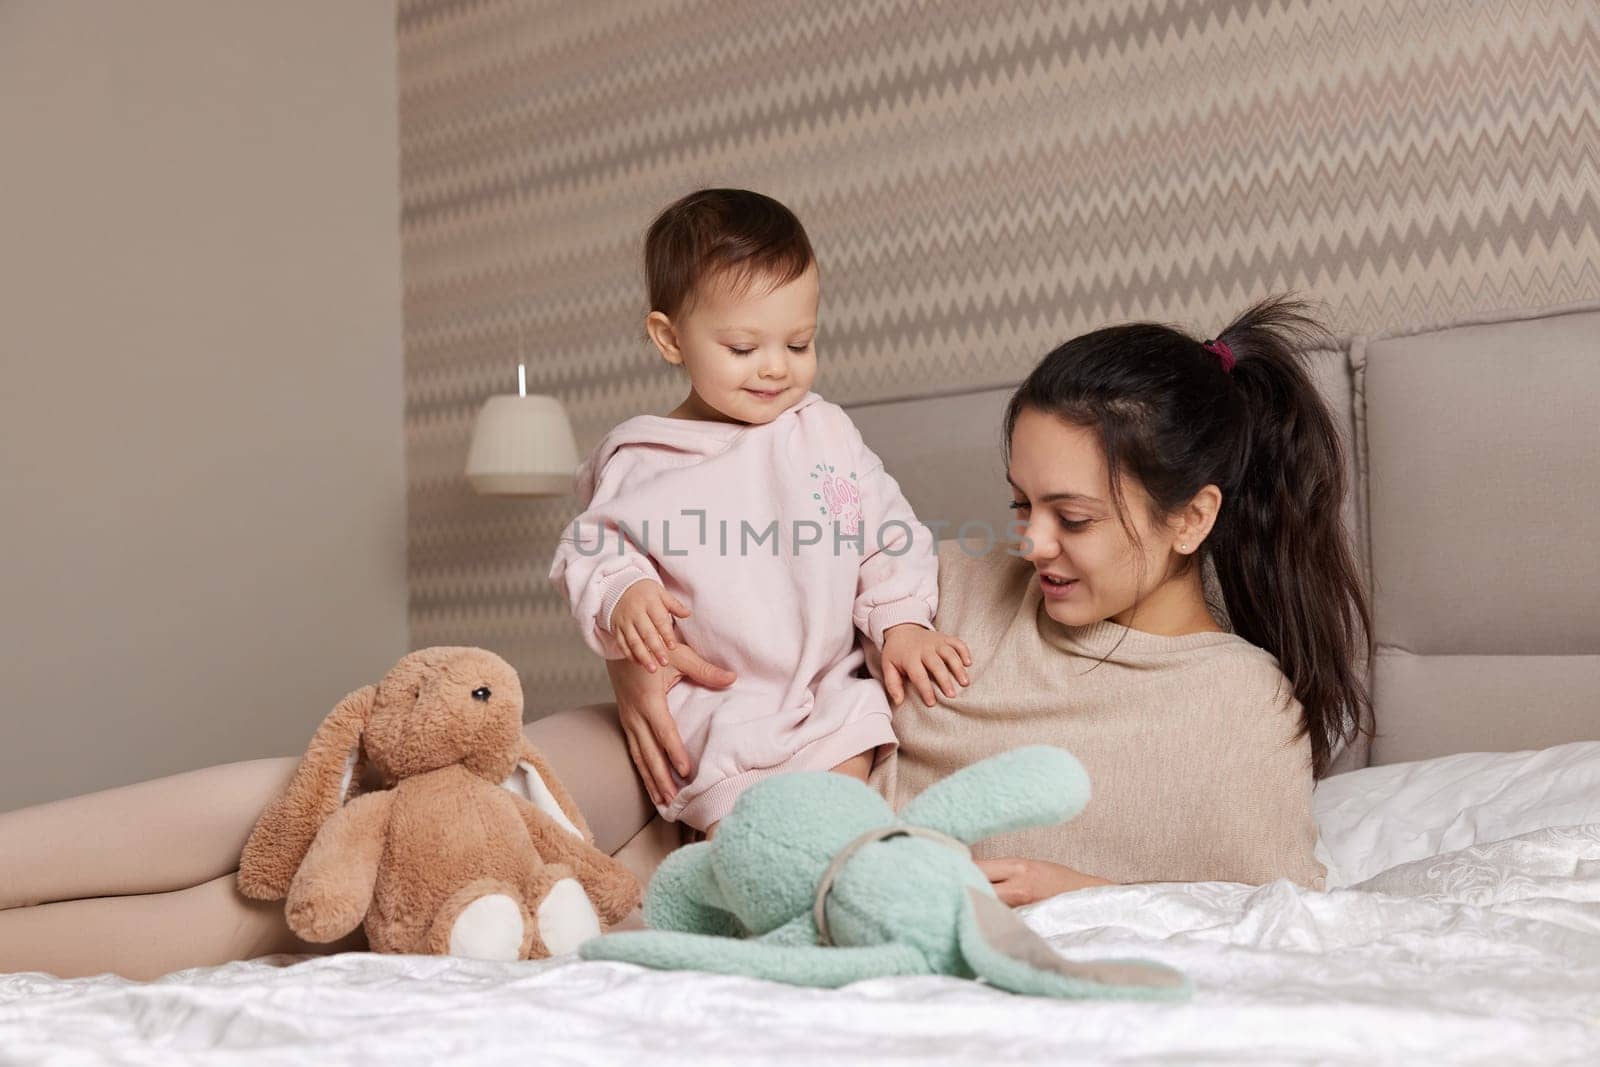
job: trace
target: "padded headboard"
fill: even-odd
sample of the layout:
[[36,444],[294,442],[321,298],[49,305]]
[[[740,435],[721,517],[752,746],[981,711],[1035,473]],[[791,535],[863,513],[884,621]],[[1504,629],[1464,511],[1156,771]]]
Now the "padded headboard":
[[[1600,735],[1600,505],[1600,309],[1589,306],[1509,321],[1478,322],[1413,335],[1357,339],[1350,351],[1312,352],[1307,363],[1346,437],[1350,489],[1343,512],[1373,599],[1377,657],[1372,669],[1377,738],[1338,759],[1336,771],[1465,751],[1536,748]],[[850,412],[923,521],[943,520],[942,538],[959,537],[962,522],[985,522],[1002,533],[1010,517],[1001,454],[1001,418],[1012,387],[853,406]]]
[[1391,763],[1462,751],[1539,748],[1575,740],[1600,739],[1600,338],[1600,306],[1586,306],[1407,335],[1356,340],[1351,360],[1363,395],[1377,650],[1374,684],[1378,732],[1371,762]]

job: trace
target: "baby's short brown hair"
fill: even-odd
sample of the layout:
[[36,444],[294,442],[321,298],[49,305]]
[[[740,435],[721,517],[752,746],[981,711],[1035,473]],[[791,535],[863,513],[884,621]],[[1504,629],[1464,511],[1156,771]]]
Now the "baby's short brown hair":
[[749,190],[716,188],[696,191],[667,206],[650,225],[645,241],[645,262],[650,309],[673,318],[691,304],[697,286],[713,275],[726,276],[737,289],[747,287],[758,280],[770,282],[775,289],[800,277],[816,261],[808,236],[795,214],[775,199]]

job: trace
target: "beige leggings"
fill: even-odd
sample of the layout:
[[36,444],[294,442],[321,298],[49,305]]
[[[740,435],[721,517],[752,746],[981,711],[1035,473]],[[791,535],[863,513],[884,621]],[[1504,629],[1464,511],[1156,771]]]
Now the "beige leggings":
[[[240,896],[234,885],[239,853],[259,813],[285,785],[298,759],[276,758],[229,764],[0,814],[0,972],[41,971],[68,978],[108,972],[147,979],[187,967],[216,964],[274,953],[318,953],[365,948],[360,930],[339,943],[316,945],[300,941],[285,925],[282,902],[257,902]],[[615,854],[643,877],[672,844],[636,776],[612,705],[593,705],[550,716],[525,727],[588,819],[599,847]]]

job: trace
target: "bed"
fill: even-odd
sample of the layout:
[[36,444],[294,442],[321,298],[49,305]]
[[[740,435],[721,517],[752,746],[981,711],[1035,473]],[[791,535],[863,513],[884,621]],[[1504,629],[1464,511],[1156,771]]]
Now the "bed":
[[1021,997],[951,978],[881,979],[829,992],[745,979],[565,960],[520,964],[358,954],[300,960],[286,956],[183,972],[147,985],[106,977],[62,982],[42,975],[0,976],[0,1057],[9,1062],[179,1063],[191,1059],[262,1062],[715,1063],[759,1060],[922,1063],[1037,1062],[1600,1063],[1600,741],[1520,753],[1458,756],[1373,768],[1331,779],[1317,797],[1332,890],[1319,894],[1282,881],[1255,888],[1223,882],[1087,889],[1023,909],[1025,920],[1063,953],[1082,958],[1136,955],[1182,968],[1197,986],[1188,1003],[1070,1002]]
[[[1104,887],[1061,896],[1022,910],[1027,923],[1073,957],[1139,956],[1179,967],[1195,982],[1195,998],[1179,1004],[1048,1001],[948,978],[882,979],[825,992],[751,980],[563,959],[528,965],[362,954],[304,960],[272,958],[180,973],[146,985],[104,977],[63,982],[43,975],[0,975],[0,1059],[9,1062],[503,1062],[1039,1062],[1600,1063],[1600,628],[1595,481],[1600,451],[1593,415],[1600,402],[1600,309],[1584,307],[1464,323],[1407,335],[1356,339],[1348,348],[1314,356],[1319,381],[1341,414],[1350,446],[1352,492],[1345,509],[1375,603],[1377,739],[1346,751],[1315,796],[1329,890],[1211,883]],[[857,409],[857,421],[925,519],[1004,521],[994,437],[1005,389],[919,397]],[[1517,354],[1514,391],[1502,372],[1508,351]]]

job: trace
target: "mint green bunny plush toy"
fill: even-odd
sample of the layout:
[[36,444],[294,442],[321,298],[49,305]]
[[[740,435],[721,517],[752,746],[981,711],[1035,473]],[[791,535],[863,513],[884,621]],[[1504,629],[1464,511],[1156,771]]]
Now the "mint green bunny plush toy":
[[939,974],[978,979],[1010,992],[1057,997],[1185,998],[1192,988],[1183,974],[1162,965],[1134,960],[1068,961],[1001,904],[967,847],[997,833],[1065,821],[1080,812],[1088,799],[1088,779],[1078,760],[1059,748],[1030,745],[972,764],[922,792],[896,817],[887,803],[863,782],[831,772],[796,772],[765,779],[745,792],[708,842],[692,844],[669,854],[650,883],[643,910],[649,930],[616,933],[592,939],[579,947],[582,958],[747,976],[809,986],[834,987],[878,976]]

